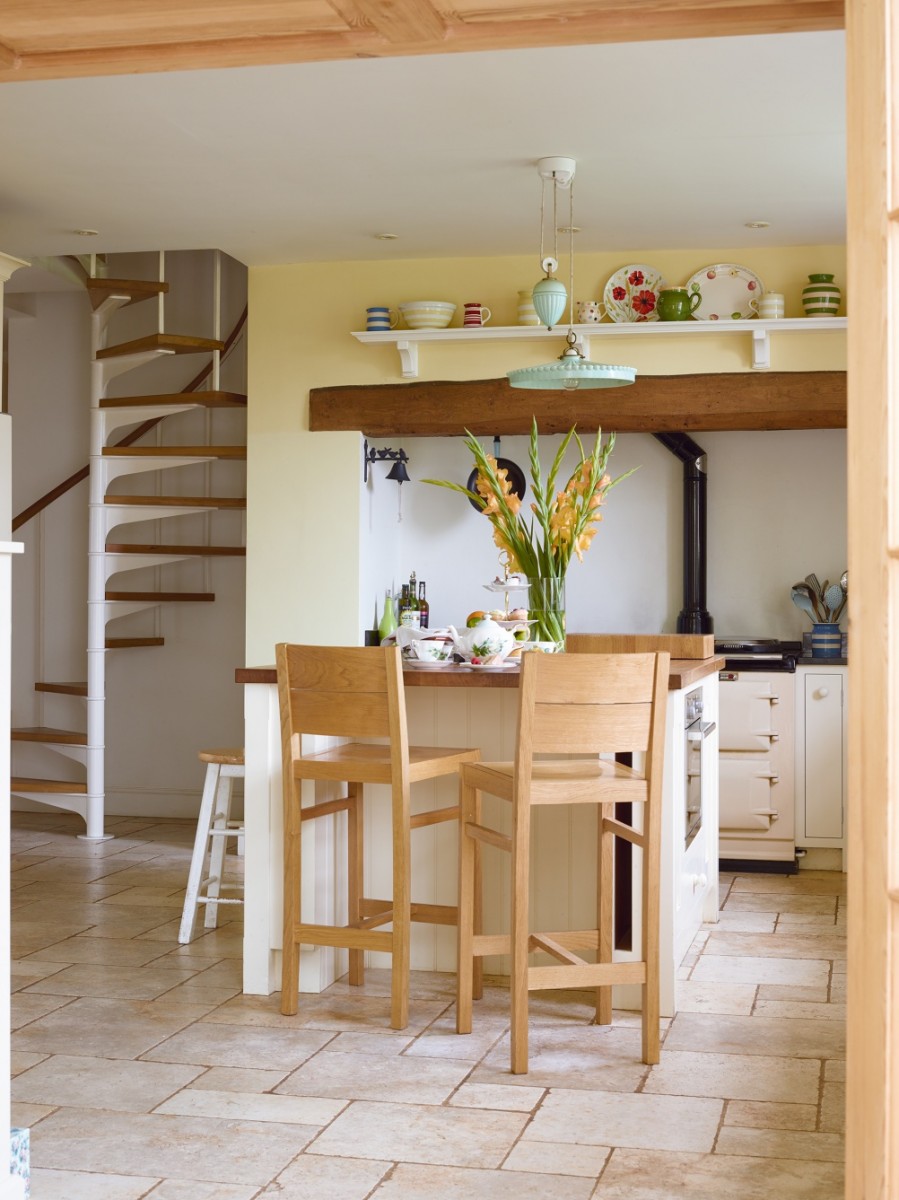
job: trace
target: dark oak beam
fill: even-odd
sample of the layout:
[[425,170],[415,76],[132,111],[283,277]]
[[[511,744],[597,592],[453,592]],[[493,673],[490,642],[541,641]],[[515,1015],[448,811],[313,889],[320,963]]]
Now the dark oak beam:
[[565,432],[575,424],[582,432],[602,427],[620,432],[774,430],[846,427],[847,388],[845,371],[826,372],[763,372],[639,377],[631,387],[570,392],[513,389],[505,378],[470,381],[435,381],[404,384],[315,388],[310,390],[309,427],[311,431],[358,431],[370,437],[404,436],[458,436],[465,428],[476,435],[528,434],[534,416],[542,433]]

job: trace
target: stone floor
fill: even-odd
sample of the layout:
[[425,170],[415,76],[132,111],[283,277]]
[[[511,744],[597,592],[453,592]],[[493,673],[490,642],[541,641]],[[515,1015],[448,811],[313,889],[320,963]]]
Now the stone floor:
[[387,973],[371,971],[363,992],[338,983],[323,995],[304,997],[298,1018],[280,1017],[276,999],[240,996],[241,910],[224,910],[231,921],[179,947],[177,934],[193,832],[192,823],[124,818],[111,821],[112,841],[93,845],[74,838],[78,823],[63,815],[16,814],[13,835],[13,1122],[32,1129],[32,1200],[366,1200],[670,1200],[719,1200],[835,1200],[842,1196],[845,981],[845,876],[833,873],[728,876],[722,883],[722,921],[700,934],[685,963],[681,1012],[665,1026],[661,1063],[649,1069],[639,1061],[639,1026],[633,1014],[617,1013],[611,1028],[591,1027],[583,997],[550,993],[532,1000],[530,1073],[514,1078],[508,1072],[506,994],[493,986],[477,1007],[473,1035],[454,1035],[451,976],[415,973],[410,1028],[399,1034],[388,1029]]

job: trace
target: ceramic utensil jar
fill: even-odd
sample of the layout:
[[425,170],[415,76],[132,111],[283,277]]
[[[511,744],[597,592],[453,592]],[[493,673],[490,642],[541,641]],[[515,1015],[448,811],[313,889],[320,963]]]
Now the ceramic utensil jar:
[[700,303],[702,298],[698,291],[691,293],[684,287],[663,287],[659,292],[656,308],[661,321],[684,321],[689,319]]

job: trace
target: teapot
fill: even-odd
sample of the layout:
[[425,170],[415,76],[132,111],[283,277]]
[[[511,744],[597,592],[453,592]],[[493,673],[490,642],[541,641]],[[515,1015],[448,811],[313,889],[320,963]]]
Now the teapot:
[[501,660],[505,658],[516,644],[516,639],[510,630],[505,629],[490,617],[480,620],[476,625],[461,632],[457,631],[453,625],[448,626],[448,631],[453,641],[455,651],[467,660],[474,658],[486,658],[499,655]]

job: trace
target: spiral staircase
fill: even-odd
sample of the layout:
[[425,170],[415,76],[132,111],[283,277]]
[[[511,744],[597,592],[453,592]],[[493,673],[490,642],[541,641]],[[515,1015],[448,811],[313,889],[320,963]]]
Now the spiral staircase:
[[[165,329],[165,256],[160,254],[157,280],[111,278],[102,273],[106,264],[93,258],[83,282],[91,304],[90,467],[68,480],[89,479],[86,678],[78,681],[37,681],[36,692],[82,698],[85,712],[78,730],[39,725],[12,729],[13,754],[18,743],[37,744],[75,765],[66,778],[20,776],[12,773],[10,794],[79,814],[85,822],[87,840],[105,840],[107,694],[107,655],[131,649],[164,645],[163,636],[129,636],[119,631],[121,619],[162,606],[207,604],[216,600],[213,592],[127,586],[127,574],[192,559],[245,555],[244,545],[214,544],[210,535],[200,544],[183,544],[170,533],[159,541],[129,540],[129,526],[154,521],[153,529],[176,530],[178,519],[245,507],[245,496],[215,496],[206,485],[202,491],[171,491],[160,476],[154,492],[134,485],[135,476],[221,461],[246,459],[246,444],[138,444],[154,429],[157,442],[165,436],[161,427],[176,414],[205,409],[245,410],[246,395],[220,389],[221,362],[243,332],[246,310],[226,341],[220,337],[221,276],[217,257],[214,276],[213,337],[169,333]],[[112,382],[149,364],[183,355],[202,356],[203,368],[181,391],[130,395],[110,395]],[[156,304],[155,332],[116,342],[115,316],[128,306]],[[34,515],[31,509],[17,519],[16,526]]]

